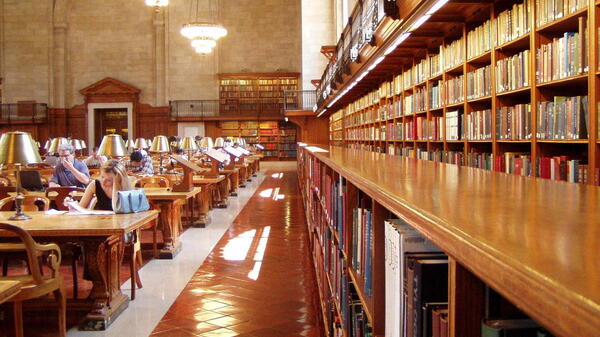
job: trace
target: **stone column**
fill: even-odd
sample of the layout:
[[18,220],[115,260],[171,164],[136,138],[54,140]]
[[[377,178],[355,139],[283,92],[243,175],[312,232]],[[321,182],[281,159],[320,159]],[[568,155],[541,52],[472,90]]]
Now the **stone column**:
[[66,92],[66,54],[67,32],[67,23],[54,23],[53,42],[54,42],[53,53],[54,91],[53,89],[54,97],[54,101],[53,108],[66,108],[65,104]]
[[155,106],[163,106],[167,105],[166,98],[166,58],[165,54],[166,50],[165,46],[166,42],[165,35],[165,14],[166,8],[165,8],[155,13],[153,23],[154,24],[155,52]]

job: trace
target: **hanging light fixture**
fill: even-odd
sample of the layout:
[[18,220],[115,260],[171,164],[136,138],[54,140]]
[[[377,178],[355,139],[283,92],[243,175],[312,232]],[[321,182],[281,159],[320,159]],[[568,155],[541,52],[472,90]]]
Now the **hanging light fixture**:
[[160,11],[160,7],[164,7],[168,6],[169,2],[169,0],[145,0],[145,4],[149,6],[154,7],[156,12]]
[[[216,41],[227,35],[227,30],[221,25],[210,20],[218,17],[218,10],[211,6],[212,0],[208,0],[208,13],[206,20],[201,20],[199,13],[200,0],[194,0],[190,0],[190,22],[183,25],[181,32],[183,36],[191,40],[192,47],[196,50],[197,53],[204,55],[211,53],[212,49],[216,47]],[[194,18],[192,18],[193,7],[194,1],[196,5]]]

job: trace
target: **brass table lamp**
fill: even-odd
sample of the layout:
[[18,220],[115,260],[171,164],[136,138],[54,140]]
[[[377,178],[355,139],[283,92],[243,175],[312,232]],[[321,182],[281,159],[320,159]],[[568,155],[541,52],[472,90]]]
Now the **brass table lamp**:
[[199,147],[203,150],[201,151],[205,152],[213,148],[215,146],[211,137],[203,137],[199,142]]
[[16,187],[17,195],[15,198],[15,203],[16,213],[7,220],[27,220],[32,218],[23,213],[22,204],[24,197],[21,188],[21,181],[20,177],[21,167],[22,164],[32,164],[41,162],[41,158],[37,147],[30,134],[25,132],[16,131],[12,132],[7,132],[0,137],[0,164],[15,164],[17,169],[16,180]]
[[198,150],[198,146],[195,141],[193,137],[184,137],[179,143],[179,148],[185,151],[188,151],[188,160],[191,160],[193,152]]
[[144,149],[148,148],[148,143],[146,139],[142,138],[137,138],[134,143],[134,148],[139,149]]
[[220,148],[224,147],[225,143],[224,139],[221,137],[219,137],[215,139],[213,148]]
[[98,155],[103,155],[113,157],[123,157],[129,154],[126,147],[124,142],[121,136],[117,134],[111,134],[104,136],[98,150]]
[[128,152],[132,152],[133,149],[135,145],[135,143],[132,139],[128,139],[125,144],[128,151]]
[[48,149],[48,153],[58,153],[58,149],[59,149],[61,145],[65,144],[69,144],[67,138],[63,137],[58,137],[53,139]]
[[163,174],[164,170],[163,165],[163,154],[165,153],[169,153],[170,151],[170,145],[167,137],[166,136],[158,135],[160,136],[155,136],[150,147],[149,152],[156,153],[160,153],[159,174]]

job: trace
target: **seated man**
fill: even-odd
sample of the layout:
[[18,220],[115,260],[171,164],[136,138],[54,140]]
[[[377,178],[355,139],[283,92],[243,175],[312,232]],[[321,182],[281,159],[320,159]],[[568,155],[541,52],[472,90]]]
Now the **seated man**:
[[75,159],[73,154],[75,150],[73,146],[69,144],[64,144],[59,147],[58,151],[60,160],[59,164],[54,168],[53,175],[49,182],[49,187],[71,186],[84,187],[87,185],[90,180],[89,172],[87,166],[82,162]]
[[131,153],[130,158],[129,169],[131,173],[143,175],[153,175],[154,173],[153,169],[152,160],[148,155],[144,155],[139,151],[135,151]]
[[102,156],[97,154],[98,150],[98,147],[94,147],[92,151],[92,153],[84,162],[87,166],[89,168],[100,168],[107,160],[106,156]]

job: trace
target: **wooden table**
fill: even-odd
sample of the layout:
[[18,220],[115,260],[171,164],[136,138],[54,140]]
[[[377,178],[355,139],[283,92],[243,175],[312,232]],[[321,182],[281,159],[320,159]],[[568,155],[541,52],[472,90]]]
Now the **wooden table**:
[[181,249],[181,243],[178,238],[179,238],[181,226],[181,208],[189,199],[194,197],[200,193],[202,189],[201,187],[195,187],[191,192],[172,192],[170,188],[144,188],[147,198],[154,209],[160,210],[159,227],[163,235],[163,240],[164,244],[159,253],[159,258],[166,259],[173,259]]
[[239,177],[240,169],[236,167],[237,168],[231,169],[223,169],[219,171],[222,174],[226,175],[227,179],[229,182],[229,187],[228,194],[232,196],[237,196],[237,192],[239,185]]
[[21,281],[11,280],[0,280],[0,304],[5,302],[20,292]]
[[226,177],[224,175],[220,175],[216,178],[212,178],[204,177],[200,175],[194,175],[193,180],[194,186],[202,187],[201,197],[198,206],[200,217],[196,220],[195,225],[202,227],[208,225],[211,221],[210,215],[208,213],[212,208],[213,202],[213,198],[217,196],[217,201],[219,204],[222,200],[218,187],[218,184],[224,181]]
[[[129,304],[129,298],[121,291],[119,272],[124,253],[124,235],[133,232],[158,217],[158,211],[151,210],[146,212],[100,216],[80,215],[47,215],[43,212],[26,212],[32,219],[24,221],[9,221],[8,219],[14,212],[0,212],[0,222],[8,223],[23,228],[38,241],[55,242],[80,242],[84,247],[86,265],[89,277],[93,284],[89,297],[85,299],[68,299],[68,306],[69,310],[88,312],[80,326],[80,330],[105,330]],[[5,236],[1,240],[6,241],[10,240],[9,233],[3,232],[0,236]]]

